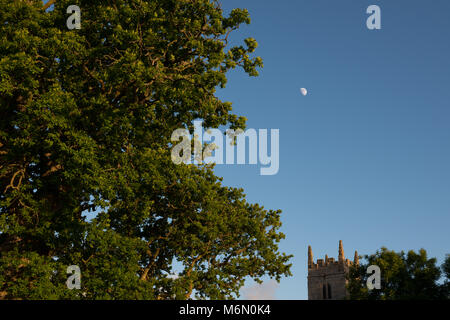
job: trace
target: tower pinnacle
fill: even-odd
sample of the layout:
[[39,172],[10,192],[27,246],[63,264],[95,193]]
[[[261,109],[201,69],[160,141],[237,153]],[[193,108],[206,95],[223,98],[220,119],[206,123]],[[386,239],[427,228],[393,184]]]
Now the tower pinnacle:
[[359,260],[358,253],[355,249],[354,263],[355,265],[359,265]]
[[313,256],[311,246],[308,246],[308,267],[311,267],[313,263]]
[[339,255],[338,259],[339,261],[343,261],[345,260],[343,247],[342,240],[340,240],[339,243]]

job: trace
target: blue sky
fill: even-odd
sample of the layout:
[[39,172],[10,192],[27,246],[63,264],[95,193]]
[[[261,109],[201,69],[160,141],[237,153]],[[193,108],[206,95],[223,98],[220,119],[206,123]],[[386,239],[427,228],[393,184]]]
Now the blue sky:
[[[248,118],[248,128],[280,129],[280,170],[276,176],[261,176],[257,165],[218,165],[215,172],[230,186],[243,187],[250,202],[257,202],[269,209],[282,209],[283,230],[287,237],[281,244],[281,250],[293,255],[293,277],[282,280],[275,293],[276,299],[307,299],[307,246],[311,244],[315,259],[328,255],[337,258],[338,240],[343,240],[346,257],[353,258],[355,248],[360,254],[373,253],[382,246],[398,251],[424,248],[441,262],[450,249],[450,0],[419,1],[281,0],[274,2],[250,0],[222,0],[224,10],[240,7],[249,9],[252,19],[251,25],[242,27],[232,35],[236,43],[247,37],[254,37],[259,44],[256,54],[263,58],[264,66],[258,78],[251,78],[238,69],[230,73],[227,88],[217,92],[221,98],[233,102],[235,112]],[[366,26],[366,8],[373,3],[381,7],[382,29],[370,31]],[[302,86],[310,92],[305,98],[298,92]]]

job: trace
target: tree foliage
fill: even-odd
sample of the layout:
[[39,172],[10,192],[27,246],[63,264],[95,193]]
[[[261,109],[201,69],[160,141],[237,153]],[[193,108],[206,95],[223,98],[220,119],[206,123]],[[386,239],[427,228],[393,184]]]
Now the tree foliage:
[[[226,72],[239,66],[252,77],[263,64],[259,57],[250,57],[258,45],[253,38],[246,39],[244,45],[229,47],[229,33],[250,22],[248,10],[234,9],[226,17],[217,1],[203,0],[57,0],[52,10],[46,10],[39,0],[18,1],[0,0],[0,298],[45,299],[183,299],[191,297],[220,299],[236,297],[247,276],[258,280],[265,276],[277,278],[290,275],[289,256],[279,252],[278,243],[284,236],[280,231],[280,211],[266,210],[257,204],[248,204],[242,190],[223,186],[211,166],[175,165],[170,159],[171,133],[178,128],[193,129],[192,120],[202,118],[205,128],[223,125],[233,128],[245,128],[245,118],[233,114],[231,103],[217,99],[215,89],[226,85]],[[68,265],[78,265],[82,273],[81,290],[68,290],[65,284]],[[68,30],[66,8],[74,3],[81,8],[81,30]],[[182,267],[178,277],[169,276],[175,264]],[[93,219],[86,219],[86,212],[95,213]]]
[[[383,247],[374,254],[364,256],[366,263],[361,263],[350,268],[349,275],[348,290],[350,295],[350,299],[357,300],[425,300],[448,299],[450,293],[447,285],[439,282],[441,278],[441,272],[440,267],[436,265],[437,261],[436,258],[428,258],[427,253],[425,249],[420,249],[417,253],[412,250],[408,251],[408,253],[391,251]],[[367,274],[367,268],[371,265],[376,265],[380,267],[381,273],[381,289],[368,290],[366,283],[370,274]],[[448,257],[446,263],[448,264],[450,260]],[[449,279],[447,273],[447,283]]]

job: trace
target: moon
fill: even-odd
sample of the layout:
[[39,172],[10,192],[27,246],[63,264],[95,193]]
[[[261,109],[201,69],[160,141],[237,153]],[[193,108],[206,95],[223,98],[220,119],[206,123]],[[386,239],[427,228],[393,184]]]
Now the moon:
[[303,96],[306,96],[308,92],[306,88],[301,88],[300,91]]

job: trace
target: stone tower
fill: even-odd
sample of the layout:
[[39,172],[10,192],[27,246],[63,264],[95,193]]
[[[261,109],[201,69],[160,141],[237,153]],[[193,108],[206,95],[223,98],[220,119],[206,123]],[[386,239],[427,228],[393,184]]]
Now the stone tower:
[[349,267],[354,263],[359,264],[357,252],[355,250],[355,258],[352,263],[349,259],[345,259],[342,241],[340,239],[339,244],[338,260],[336,261],[326,255],[324,260],[319,258],[315,264],[314,261],[311,246],[308,247],[308,300],[338,300],[345,299],[347,295],[346,285],[347,281],[346,276],[349,270]]

